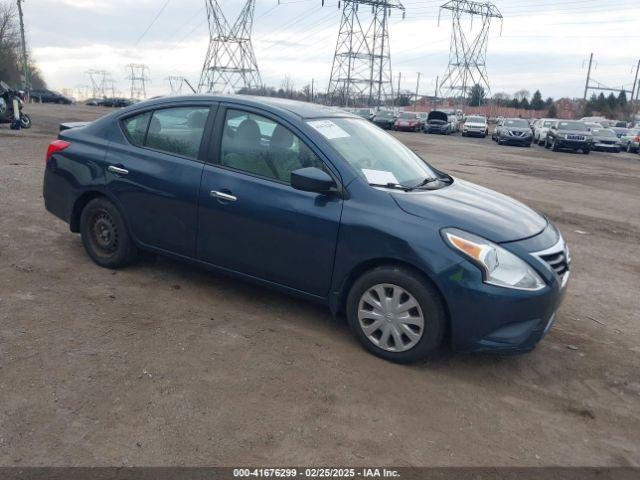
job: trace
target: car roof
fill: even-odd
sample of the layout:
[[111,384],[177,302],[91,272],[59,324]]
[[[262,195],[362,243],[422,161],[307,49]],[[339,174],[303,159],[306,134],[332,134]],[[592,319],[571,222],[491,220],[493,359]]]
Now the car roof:
[[[335,117],[360,118],[337,107],[332,107],[311,103],[275,97],[240,95],[192,94],[194,95],[174,96],[169,96],[157,98],[147,102],[143,102],[145,106],[158,105],[165,103],[174,103],[183,100],[205,99],[207,100],[223,102],[227,101],[253,107],[275,109],[303,119]],[[142,103],[136,105],[140,107]]]

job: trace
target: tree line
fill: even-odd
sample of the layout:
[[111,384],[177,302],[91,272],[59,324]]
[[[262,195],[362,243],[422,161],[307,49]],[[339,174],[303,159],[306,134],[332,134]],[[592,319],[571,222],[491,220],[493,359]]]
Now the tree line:
[[[4,0],[0,0],[0,79],[9,85],[16,88],[22,86],[22,77],[23,67],[21,57],[21,46],[18,14],[17,9],[14,3]],[[28,59],[27,66],[29,81],[31,88],[46,88],[46,84],[35,63]],[[27,58],[32,58],[29,54]]]
[[616,96],[613,92],[606,96],[601,92],[598,96],[594,93],[587,102],[584,109],[584,116],[588,116],[599,115],[608,118],[631,118],[633,111],[632,104],[628,100],[625,91],[620,91],[620,93]]

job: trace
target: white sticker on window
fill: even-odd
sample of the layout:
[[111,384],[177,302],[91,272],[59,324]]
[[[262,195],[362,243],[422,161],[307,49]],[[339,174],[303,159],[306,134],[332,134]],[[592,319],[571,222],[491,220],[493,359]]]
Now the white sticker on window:
[[390,183],[395,184],[399,184],[395,176],[392,172],[386,171],[366,169],[361,169],[366,178],[368,183],[375,184],[385,185]]
[[316,130],[326,138],[328,139],[345,138],[350,136],[347,132],[330,120],[320,120],[316,121],[309,121],[308,124]]

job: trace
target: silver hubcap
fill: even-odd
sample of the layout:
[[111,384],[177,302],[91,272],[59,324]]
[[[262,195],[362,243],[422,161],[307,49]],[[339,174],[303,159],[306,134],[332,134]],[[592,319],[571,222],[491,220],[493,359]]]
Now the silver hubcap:
[[358,318],[360,327],[370,341],[375,345],[384,350],[392,352],[399,352],[406,351],[414,347],[422,338],[424,330],[424,320],[423,313],[416,299],[407,291],[401,287],[391,284],[378,284],[371,287],[362,294],[358,306]]

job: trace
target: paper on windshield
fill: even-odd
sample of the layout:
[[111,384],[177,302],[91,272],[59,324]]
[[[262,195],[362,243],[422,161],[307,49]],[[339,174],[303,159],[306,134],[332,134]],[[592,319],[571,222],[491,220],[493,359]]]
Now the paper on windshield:
[[366,178],[368,183],[375,184],[385,185],[389,183],[398,184],[398,182],[395,176],[392,172],[386,171],[367,169],[361,169]]
[[319,120],[315,121],[309,121],[308,124],[316,130],[326,138],[329,139],[345,138],[350,136],[347,132],[330,120]]

